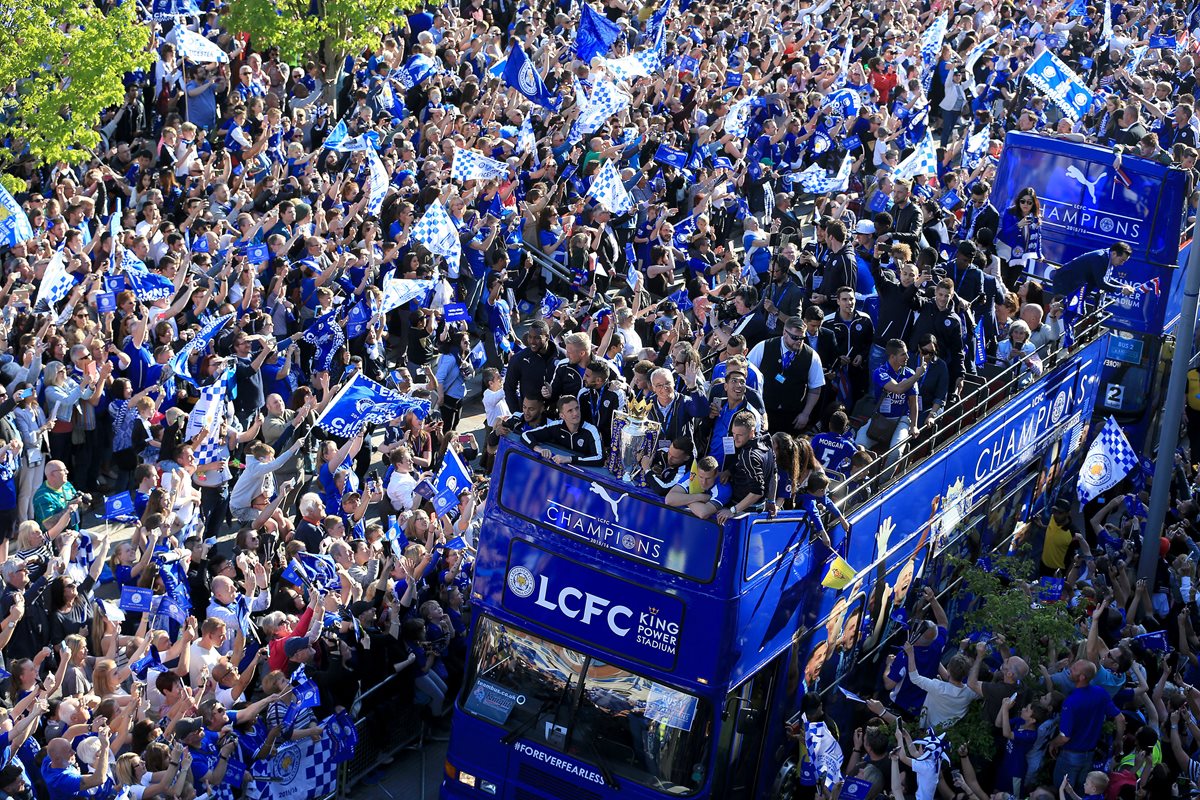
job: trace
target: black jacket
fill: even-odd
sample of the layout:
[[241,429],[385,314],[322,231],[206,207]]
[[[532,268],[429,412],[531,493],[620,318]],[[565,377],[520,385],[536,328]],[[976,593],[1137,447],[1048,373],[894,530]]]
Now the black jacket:
[[521,409],[521,399],[526,396],[542,397],[541,390],[544,385],[550,383],[554,375],[556,363],[565,356],[556,345],[550,342],[543,354],[538,354],[528,347],[524,348],[511,359],[505,376],[504,387],[506,399],[510,409]]
[[1000,214],[990,202],[986,203],[982,209],[977,209],[973,203],[968,202],[963,212],[963,216],[954,236],[955,240],[973,239],[978,235],[979,231],[985,228],[997,233],[999,226]]
[[913,303],[914,307],[919,313],[908,342],[908,349],[911,356],[919,353],[918,342],[923,335],[931,333],[937,338],[939,353],[946,361],[952,386],[963,376],[965,348],[962,322],[954,303],[949,304],[945,311],[940,310],[933,299],[915,298]]
[[891,212],[893,216],[892,236],[894,240],[908,244],[915,255],[919,248],[923,225],[923,216],[921,208],[910,198],[902,208],[893,208]]
[[870,268],[876,283],[876,290],[879,297],[879,308],[874,333],[874,343],[883,347],[889,339],[907,340],[911,330],[914,316],[912,303],[917,293],[917,286],[904,287],[895,273],[890,269],[882,269],[873,263]]
[[600,466],[605,461],[605,448],[601,442],[599,432],[594,425],[585,422],[581,424],[579,430],[572,434],[561,420],[555,420],[541,427],[528,430],[521,437],[524,442],[531,447],[546,445],[562,450],[570,455],[572,464],[584,466]]

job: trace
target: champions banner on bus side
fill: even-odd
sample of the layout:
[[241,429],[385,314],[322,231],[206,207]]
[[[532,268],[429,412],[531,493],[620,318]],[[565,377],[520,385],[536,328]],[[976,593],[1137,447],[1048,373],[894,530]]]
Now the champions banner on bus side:
[[578,476],[544,462],[514,452],[507,456],[504,481],[499,499],[502,509],[539,525],[630,558],[704,582],[711,581],[715,573],[722,535],[719,527],[713,523],[638,497],[625,490],[603,484],[591,477]]
[[589,642],[597,648],[667,670],[674,669],[684,617],[684,604],[676,597],[642,587],[542,550],[523,540],[515,539],[511,544],[502,605],[511,612],[576,640]]

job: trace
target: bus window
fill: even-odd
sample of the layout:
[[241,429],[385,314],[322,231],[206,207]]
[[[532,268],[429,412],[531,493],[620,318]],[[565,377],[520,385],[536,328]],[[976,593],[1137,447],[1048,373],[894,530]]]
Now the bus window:
[[464,710],[534,741],[550,745],[558,733],[555,727],[569,713],[573,687],[579,687],[583,657],[573,651],[489,618],[480,625],[476,640],[470,691],[464,695]]
[[490,618],[481,617],[461,708],[466,712],[499,726],[514,738],[520,737],[557,749],[612,774],[673,795],[689,795],[701,789],[706,781],[712,714],[709,702]]
[[707,703],[692,695],[672,689],[618,667],[593,659],[588,666],[582,698],[571,735],[572,754],[585,759],[594,746],[594,757],[601,758],[613,773],[673,795],[694,793],[704,785],[711,720]]

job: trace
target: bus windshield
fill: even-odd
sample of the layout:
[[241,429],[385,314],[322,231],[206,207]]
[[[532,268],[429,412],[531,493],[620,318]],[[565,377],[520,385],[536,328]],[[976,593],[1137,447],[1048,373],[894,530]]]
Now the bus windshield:
[[618,780],[624,778],[673,795],[692,794],[703,786],[707,770],[707,745],[711,732],[712,714],[709,702],[545,639],[487,616],[479,621],[463,709],[506,730],[509,742],[521,737],[551,747],[589,764]]

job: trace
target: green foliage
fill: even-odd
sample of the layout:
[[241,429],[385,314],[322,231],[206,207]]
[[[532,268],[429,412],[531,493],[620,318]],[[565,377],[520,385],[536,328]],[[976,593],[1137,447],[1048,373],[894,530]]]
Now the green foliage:
[[402,12],[417,6],[417,0],[315,0],[318,14],[310,14],[313,3],[308,0],[239,0],[231,4],[228,20],[230,31],[249,33],[251,46],[258,50],[277,45],[282,59],[293,64],[319,55],[333,72],[328,78],[335,81],[339,75],[346,55],[379,45],[381,36],[397,20],[403,20]]
[[[1035,580],[1035,560],[1024,549],[1012,555],[995,555],[991,557],[992,569],[987,571],[975,564],[960,562],[956,565],[962,577],[962,588],[978,599],[964,619],[964,633],[985,632],[1004,637],[1009,647],[1032,663],[1043,660],[1049,641],[1062,642],[1076,638],[1079,613],[1073,612],[1064,601],[1049,603],[1038,603],[1036,586],[1029,588]],[[1007,581],[1000,578],[1001,572],[1009,577]]]
[[11,194],[15,197],[20,195],[28,190],[28,182],[11,174],[4,173],[0,173],[0,184]]
[[[1072,611],[1065,601],[1050,603],[1037,602],[1034,571],[1036,560],[1023,550],[1009,556],[993,555],[991,571],[986,570],[975,564],[956,559],[955,567],[962,579],[961,591],[969,592],[977,600],[964,616],[964,633],[985,632],[1003,636],[1011,650],[1035,664],[1043,661],[1049,642],[1063,642],[1075,639],[1080,614]],[[955,746],[966,744],[974,757],[990,757],[994,755],[994,720],[983,719],[983,703],[975,702],[968,713],[947,731],[948,740]],[[1001,580],[1000,573],[1007,576],[1008,580]],[[1029,681],[1036,681],[1036,675],[1031,675]]]
[[101,111],[121,102],[124,92],[122,77],[126,72],[151,66],[154,57],[148,50],[151,41],[148,27],[137,20],[137,4],[128,1],[104,15],[95,5],[68,0],[27,0],[9,5],[0,32],[0,87],[18,86],[16,96],[6,94],[0,102],[0,137],[12,136],[14,147],[0,151],[0,164],[17,159],[28,146],[28,155],[39,163],[78,162],[87,159],[100,140],[98,129]]

